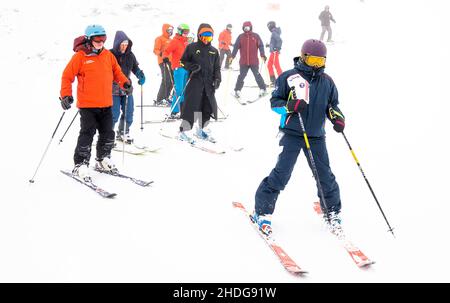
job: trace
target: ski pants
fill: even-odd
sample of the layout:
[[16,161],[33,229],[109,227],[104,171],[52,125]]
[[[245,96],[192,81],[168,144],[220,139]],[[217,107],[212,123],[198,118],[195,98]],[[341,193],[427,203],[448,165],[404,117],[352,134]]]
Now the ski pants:
[[279,59],[279,52],[277,51],[275,51],[271,53],[269,58],[268,61],[267,66],[269,74],[269,76],[275,76],[274,70],[274,66],[275,67],[278,77],[282,72],[282,70],[280,66]]
[[323,25],[322,27],[322,31],[320,37],[320,39],[322,42],[325,34],[325,32],[328,32],[327,42],[328,40],[328,42],[332,40],[332,30],[330,25],[326,26]]
[[[290,178],[300,152],[302,148],[311,168],[308,152],[303,137],[284,134],[280,141],[279,145],[284,147],[279,156],[275,167],[267,177],[263,179],[258,188],[255,195],[255,210],[257,214],[273,214],[279,193],[285,188]],[[317,170],[321,186],[323,190],[325,200],[329,211],[340,212],[341,204],[339,187],[330,168],[328,155],[326,147],[325,137],[316,137],[314,138],[308,138],[313,157]],[[323,211],[325,208],[318,189],[318,195]],[[296,186],[301,188],[302,184],[296,184]]]
[[256,65],[240,65],[240,73],[237,79],[237,81],[235,87],[235,91],[241,91],[244,85],[244,80],[247,75],[248,72],[250,68],[251,69],[259,88],[262,89],[266,89],[266,85],[261,75],[258,70],[258,66]]
[[[117,96],[115,95],[113,96],[112,119],[113,120],[112,125],[114,130],[115,125],[119,119],[120,114],[120,119],[119,126],[118,130],[120,134],[124,134],[124,116],[126,116],[126,126],[125,133],[129,133],[129,128],[133,122],[134,104],[134,99],[132,95]],[[124,107],[126,102],[126,108]]]
[[220,66],[222,66],[223,61],[226,55],[225,63],[225,66],[223,66],[227,69],[230,68],[229,58],[231,57],[231,50],[227,49],[220,49],[219,54],[220,52]]
[[156,101],[159,102],[163,100],[167,100],[168,101],[173,85],[173,74],[170,65],[164,63],[160,63],[162,64],[159,64],[161,71],[161,76],[162,78]]
[[174,77],[175,93],[173,96],[171,108],[171,113],[175,114],[179,112],[180,112],[180,107],[184,100],[184,90],[188,76],[188,71],[185,69],[181,67],[174,69]]
[[94,136],[97,129],[99,134],[96,149],[96,159],[102,159],[110,156],[114,143],[115,135],[112,126],[112,111],[110,106],[105,108],[79,108],[80,118],[80,130],[77,143],[74,154],[74,161],[75,165],[84,162],[89,163],[91,155],[91,148]]

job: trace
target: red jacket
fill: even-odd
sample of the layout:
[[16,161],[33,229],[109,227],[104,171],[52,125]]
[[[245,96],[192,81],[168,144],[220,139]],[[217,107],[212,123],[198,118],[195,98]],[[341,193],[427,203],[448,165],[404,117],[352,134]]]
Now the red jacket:
[[123,74],[119,65],[114,55],[108,49],[103,49],[99,55],[95,54],[87,54],[81,50],[75,54],[67,65],[62,75],[61,84],[60,97],[72,96],[72,84],[77,76],[77,108],[102,108],[112,106],[112,84],[114,80],[123,89],[123,84],[129,81],[127,77]]
[[[167,32],[167,28],[172,27],[170,24],[163,24],[162,31],[162,35],[156,38],[155,41],[153,53],[157,56],[158,60],[158,64],[162,64],[162,54],[164,51],[168,46],[172,40]],[[171,58],[171,56],[169,56],[169,61]]]
[[230,49],[229,45],[230,47],[232,39],[231,32],[228,30],[226,29],[222,31],[219,36],[219,49],[229,50]]
[[248,32],[245,32],[239,35],[234,45],[232,55],[233,59],[236,55],[238,50],[240,50],[240,59],[239,64],[242,65],[250,65],[248,66],[254,65],[259,66],[258,51],[259,48],[260,56],[265,56],[263,43],[259,35],[251,31]]
[[175,36],[164,51],[162,58],[167,57],[172,56],[172,62],[171,60],[172,68],[173,69],[180,67],[180,60],[188,43],[187,41],[187,37],[186,37],[176,34]]

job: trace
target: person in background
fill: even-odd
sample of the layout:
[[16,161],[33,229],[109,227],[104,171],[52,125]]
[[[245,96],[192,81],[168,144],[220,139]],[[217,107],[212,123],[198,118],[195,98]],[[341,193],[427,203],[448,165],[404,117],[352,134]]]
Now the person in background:
[[230,64],[229,59],[230,61],[231,53],[230,46],[232,46],[232,24],[227,24],[226,28],[221,32],[218,39],[219,41],[220,63],[221,68],[225,57],[226,56],[224,69],[226,70],[230,68]]
[[244,85],[244,80],[250,68],[260,89],[259,96],[263,96],[267,94],[266,85],[259,71],[258,49],[264,63],[267,59],[264,52],[264,45],[259,35],[252,31],[252,23],[249,21],[244,22],[242,27],[243,33],[239,35],[234,45],[233,51],[230,60],[230,65],[239,50],[240,54],[240,72],[234,89],[235,93],[234,95],[237,99],[241,97],[241,90]]
[[63,109],[68,110],[73,102],[72,84],[77,77],[77,105],[80,115],[80,130],[74,154],[74,167],[72,174],[86,181],[90,181],[89,166],[93,138],[97,129],[99,134],[96,149],[96,169],[110,171],[118,171],[111,159],[111,153],[114,143],[114,133],[112,119],[112,82],[114,81],[127,92],[131,87],[129,80],[122,72],[117,60],[111,52],[103,47],[107,37],[105,29],[100,25],[89,25],[85,31],[85,35],[74,40],[74,49],[75,53],[65,68],[61,79],[60,102]]
[[271,85],[273,87],[275,83],[276,79],[274,69],[275,66],[278,77],[282,72],[279,61],[279,56],[282,45],[282,40],[280,36],[281,35],[281,31],[280,27],[276,27],[276,23],[273,21],[269,21],[267,25],[268,28],[271,33],[270,43],[265,47],[269,47],[270,55],[267,65],[268,68]]
[[160,68],[162,77],[160,87],[155,101],[155,105],[161,106],[169,103],[170,93],[173,87],[173,77],[171,65],[171,56],[168,57],[168,62],[163,62],[163,53],[171,42],[171,37],[173,33],[173,26],[169,24],[163,24],[162,29],[162,35],[157,37],[155,40],[153,52],[157,56],[158,64]]
[[185,99],[181,113],[182,122],[180,128],[179,139],[193,143],[195,141],[185,133],[191,130],[195,121],[199,119],[199,126],[195,134],[198,139],[209,141],[214,143],[215,141],[210,134],[203,130],[211,118],[217,119],[217,103],[215,97],[215,91],[218,89],[221,82],[219,51],[211,45],[214,33],[212,28],[209,24],[201,23],[198,29],[197,36],[198,38],[197,42],[188,45],[181,59],[181,65],[191,73],[189,83],[186,87]]
[[[112,109],[113,117],[113,129],[118,120],[120,114],[120,121],[116,136],[116,140],[122,141],[126,143],[131,144],[133,140],[130,135],[129,130],[133,122],[134,107],[133,88],[132,86],[127,93],[123,90],[120,87],[115,81],[113,84],[113,105]],[[113,46],[111,50],[120,66],[122,71],[127,77],[131,84],[130,75],[132,71],[138,79],[138,84],[142,86],[145,82],[145,76],[143,72],[139,67],[139,64],[132,50],[133,42],[123,31],[117,31],[115,35]]]
[[319,19],[321,22],[322,31],[320,37],[320,41],[323,41],[324,36],[326,31],[327,33],[328,31],[327,42],[333,42],[332,39],[332,31],[330,23],[330,21],[336,22],[333,17],[329,9],[330,8],[327,4],[324,9],[325,10],[321,12],[319,16]]
[[183,54],[188,43],[188,37],[190,30],[189,25],[182,23],[177,27],[177,31],[174,37],[162,54],[163,62],[167,64],[170,62],[169,57],[170,55],[172,59],[171,64],[173,69],[175,92],[172,99],[171,106],[171,111],[170,118],[175,119],[179,118],[180,107],[184,100],[184,88],[187,80],[187,76],[188,72],[180,65],[180,59]]

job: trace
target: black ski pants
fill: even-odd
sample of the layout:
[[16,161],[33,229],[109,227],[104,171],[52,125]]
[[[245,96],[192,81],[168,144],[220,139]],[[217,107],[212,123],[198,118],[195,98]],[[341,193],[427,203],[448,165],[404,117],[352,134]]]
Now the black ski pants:
[[240,65],[240,73],[237,79],[237,81],[235,87],[235,91],[241,91],[244,85],[244,80],[248,73],[249,69],[251,69],[259,88],[262,89],[266,89],[266,85],[260,73],[259,74],[258,66],[256,65]]
[[80,130],[77,143],[74,154],[74,161],[75,165],[84,162],[89,163],[91,155],[91,148],[94,136],[97,129],[99,134],[96,149],[96,159],[102,159],[111,155],[111,151],[114,145],[115,134],[112,125],[112,111],[110,106],[105,108],[79,108],[80,118]]
[[162,64],[159,64],[161,71],[161,78],[162,76],[160,87],[158,92],[156,101],[159,102],[163,100],[169,101],[170,92],[171,92],[173,85],[173,77],[172,70],[170,66],[170,64],[160,63]]

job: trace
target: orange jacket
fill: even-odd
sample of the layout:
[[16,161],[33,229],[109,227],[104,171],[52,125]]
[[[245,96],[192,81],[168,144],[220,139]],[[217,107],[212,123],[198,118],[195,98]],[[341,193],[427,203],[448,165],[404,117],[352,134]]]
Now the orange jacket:
[[[172,40],[166,30],[170,27],[174,27],[169,24],[163,24],[162,31],[162,35],[156,38],[155,41],[153,53],[156,55],[158,60],[158,64],[162,64],[162,54],[168,46],[169,44]],[[168,56],[169,60],[171,59],[171,56]]]
[[112,85],[113,81],[119,84],[122,89],[125,82],[130,82],[122,72],[120,67],[114,55],[108,49],[103,49],[99,55],[95,54],[87,55],[84,51],[80,50],[75,54],[67,65],[63,73],[61,81],[61,89],[60,93],[61,97],[68,96],[72,96],[72,84],[76,76],[78,81],[77,88],[77,108],[102,108],[112,106]]
[[219,36],[219,49],[229,50],[230,49],[231,41],[232,41],[231,32],[226,29],[222,31]]
[[172,69],[174,69],[180,67],[180,60],[188,43],[187,41],[187,37],[186,37],[176,34],[164,52],[162,57],[169,57],[169,55],[172,55],[172,61],[171,59]]

